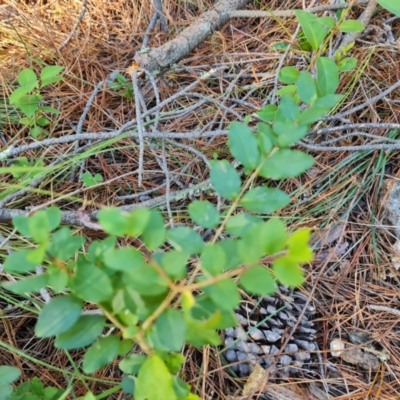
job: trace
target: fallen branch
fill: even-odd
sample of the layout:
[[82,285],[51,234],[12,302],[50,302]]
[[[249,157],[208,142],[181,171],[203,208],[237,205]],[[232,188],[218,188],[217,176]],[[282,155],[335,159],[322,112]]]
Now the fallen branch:
[[153,72],[165,70],[185,57],[209,36],[224,25],[230,20],[233,11],[244,7],[251,0],[219,0],[212,9],[204,13],[192,24],[184,30],[174,39],[157,48],[152,49],[148,52],[139,54],[134,58],[135,63],[147,71]]

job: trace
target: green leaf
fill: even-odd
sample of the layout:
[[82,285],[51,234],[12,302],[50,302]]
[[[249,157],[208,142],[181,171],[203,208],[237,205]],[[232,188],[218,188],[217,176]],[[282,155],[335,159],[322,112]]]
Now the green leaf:
[[24,273],[34,271],[38,264],[30,262],[27,257],[31,252],[30,250],[18,250],[7,257],[5,262],[3,266],[6,272],[17,273]]
[[149,250],[154,250],[160,247],[165,241],[166,231],[164,227],[164,220],[160,211],[150,210],[150,214],[148,218],[148,221],[144,230],[141,236],[145,244]]
[[72,230],[66,227],[62,227],[52,235],[52,240],[47,250],[49,254],[56,258],[63,260],[67,260],[74,256],[82,247],[84,243],[85,239],[81,236],[74,236]]
[[122,380],[121,383],[121,385],[123,392],[129,394],[133,394],[134,392],[135,383],[134,378],[133,376],[125,375]]
[[171,279],[182,279],[186,276],[187,270],[187,265],[189,256],[186,252],[175,250],[170,250],[165,253],[161,253],[160,265]]
[[126,272],[125,275],[127,279],[126,281],[129,282],[129,287],[134,290],[143,295],[150,296],[156,296],[166,292],[167,288],[168,289],[166,281],[159,275],[152,265],[148,264],[144,264],[140,267],[135,269],[134,271]]
[[279,189],[275,188],[270,188],[261,186],[250,190],[244,195],[240,202],[241,205],[248,210],[259,213],[273,213],[278,210],[284,207],[290,203],[290,197],[285,193]]
[[27,117],[33,117],[38,108],[40,101],[43,99],[41,95],[35,94],[31,94],[33,95],[26,95],[19,98],[18,102],[18,106]]
[[230,149],[231,154],[245,167],[251,169],[255,169],[259,163],[260,155],[257,139],[252,130],[245,124],[237,122],[232,122],[229,127],[228,140],[228,145]]
[[229,218],[226,224],[226,231],[230,234],[234,236],[238,236],[238,237],[242,236],[248,232],[254,225],[262,223],[261,219],[254,215],[242,212]]
[[48,119],[42,116],[42,117],[37,118],[36,123],[38,125],[42,127],[45,127],[49,125],[51,121]]
[[48,106],[40,106],[39,109],[40,110],[46,113],[50,113],[58,115],[60,114],[60,111],[52,107]]
[[105,253],[103,259],[106,266],[111,269],[118,271],[132,271],[137,268],[143,265],[144,261],[144,257],[142,253],[135,249],[127,247],[122,247],[124,248],[114,249]]
[[381,5],[381,6],[397,16],[400,17],[400,5],[398,1],[396,0],[377,0],[377,3]]
[[234,239],[224,239],[219,242],[220,247],[224,250],[226,259],[226,270],[229,270],[237,267],[241,265],[242,261],[238,254],[237,241]]
[[106,337],[101,338],[94,343],[92,345],[88,350],[85,355],[83,361],[83,369],[85,373],[90,374],[95,372],[102,367],[110,364],[113,359],[117,356],[119,348],[120,340],[118,336],[114,335],[111,335]]
[[148,340],[152,347],[158,350],[177,352],[181,351],[185,341],[186,327],[184,318],[181,312],[176,309],[170,308],[162,313],[153,326],[148,336]]
[[354,57],[347,57],[339,61],[338,66],[339,71],[350,71],[354,69],[357,65],[358,60]]
[[318,98],[313,105],[317,107],[327,108],[329,109],[335,106],[345,97],[343,95],[331,94]]
[[123,359],[119,362],[119,367],[121,371],[127,374],[134,375],[136,375],[144,362],[147,358],[147,356],[143,354],[132,354],[127,357]]
[[70,295],[55,297],[48,303],[42,309],[35,327],[35,332],[36,336],[43,338],[54,336],[64,332],[74,325],[80,316],[82,308],[82,302],[76,298]]
[[314,159],[309,155],[298,150],[284,149],[280,149],[273,154],[273,155],[266,159],[261,169],[260,174],[263,177],[276,180],[294,177],[298,176],[305,171],[314,165]]
[[34,293],[38,292],[43,288],[47,286],[48,279],[48,275],[44,274],[40,274],[42,275],[37,275],[21,279],[15,282],[7,283],[3,283],[2,286],[6,289],[14,293],[21,295],[28,293]]
[[201,263],[203,269],[213,276],[216,276],[223,272],[226,266],[226,258],[224,250],[217,244],[207,244],[203,249],[200,259]]
[[329,58],[325,57],[319,57],[316,62],[317,76],[317,86],[319,90],[321,96],[324,96],[335,93],[338,87],[339,83],[339,75],[338,68],[333,60]]
[[299,107],[293,99],[294,98],[285,95],[283,96],[282,96],[280,104],[279,109],[284,117],[291,121],[295,121],[298,117],[300,113],[300,109]]
[[4,365],[0,365],[0,386],[6,385],[11,383],[18,379],[20,377],[21,373],[19,369],[14,367]]
[[240,297],[239,292],[235,283],[230,279],[225,279],[204,288],[204,292],[208,295],[213,302],[220,307],[221,310],[226,310],[230,311],[236,308],[240,302]]
[[261,231],[260,237],[262,240],[262,245],[264,250],[266,254],[271,255],[275,254],[284,249],[286,243],[287,237],[286,227],[282,220],[277,217],[274,217],[267,221],[264,225]]
[[192,318],[187,319],[186,322],[187,328],[186,341],[196,347],[201,348],[202,346],[210,344],[211,345],[217,346],[221,344],[221,338],[220,334],[216,332],[220,324],[221,318],[221,314],[219,310],[212,316],[206,320],[196,320]]
[[297,86],[293,84],[294,85],[288,85],[283,87],[279,89],[276,93],[277,96],[281,96],[286,95],[290,97],[295,97],[297,90]]
[[293,287],[301,285],[304,279],[303,272],[297,262],[293,260],[288,256],[285,256],[278,258],[274,261],[272,266],[277,278],[282,284]]
[[79,256],[78,261],[76,274],[70,278],[69,286],[72,292],[77,296],[86,301],[97,303],[109,300],[113,293],[113,288],[109,276],[103,271],[90,262]]
[[127,226],[125,232],[126,235],[133,237],[137,237],[143,233],[146,227],[149,223],[151,215],[151,211],[146,208],[139,208],[132,211],[126,218],[127,222]]
[[265,106],[259,111],[257,113],[258,116],[262,119],[267,122],[270,122],[275,120],[276,113],[278,108],[276,105],[271,104]]
[[69,279],[68,273],[65,269],[61,269],[55,265],[51,265],[47,267],[47,285],[51,287],[54,292],[59,293],[63,291],[66,287],[68,283],[68,279]]
[[325,30],[323,25],[316,16],[308,12],[300,10],[295,10],[296,16],[301,26],[305,36],[313,49],[316,50],[321,46],[325,38],[327,33]]
[[21,71],[18,76],[17,80],[21,87],[28,87],[32,88],[29,90],[31,90],[36,87],[37,87],[38,82],[37,77],[35,73],[32,69],[28,68],[26,68]]
[[173,387],[173,379],[163,360],[158,355],[153,354],[145,361],[139,371],[135,386],[134,395],[135,400],[177,400]]
[[90,172],[86,172],[82,174],[82,180],[84,184],[84,186],[89,187],[93,186],[103,181],[103,177],[99,174],[98,173],[93,176]]
[[175,249],[179,251],[183,251],[189,254],[200,254],[205,244],[200,234],[195,231],[191,228],[187,227],[176,227],[174,228],[170,228],[167,232],[167,240]]
[[94,342],[101,334],[105,326],[106,321],[104,317],[99,315],[82,315],[72,327],[57,336],[55,342],[55,347],[68,350],[82,348],[87,346]]
[[364,24],[360,21],[356,20],[344,20],[339,26],[339,31],[346,33],[360,32],[364,30],[365,28]]
[[46,212],[43,210],[39,210],[41,211],[36,212],[33,216],[29,218],[28,225],[30,234],[34,240],[38,243],[45,243],[48,241],[50,232],[51,231],[49,222],[47,216]]
[[317,97],[317,92],[315,82],[310,73],[306,71],[302,71],[297,82],[297,92],[301,100],[302,101],[307,104],[311,104]]
[[307,125],[311,124],[318,121],[323,117],[329,112],[328,108],[321,107],[313,105],[309,108],[301,112],[301,113],[298,120],[300,124]]
[[239,282],[242,287],[249,293],[263,296],[273,294],[276,289],[276,285],[274,280],[271,274],[265,267],[261,266],[253,266],[246,271],[241,277]]
[[[42,87],[48,85],[52,78],[56,77],[64,68],[64,67],[54,65],[56,66],[46,66],[46,67],[42,69],[40,76],[42,85]],[[56,78],[60,78],[62,77],[58,77]]]
[[29,93],[33,89],[34,85],[30,85],[32,86],[26,86],[20,87],[14,90],[11,94],[9,100],[10,104],[14,105],[18,107],[19,105],[20,99]]
[[[52,231],[58,227],[61,224],[62,216],[60,209],[54,206],[44,210],[44,212],[47,218],[48,228],[49,226],[50,231]],[[38,213],[34,214],[37,215]]]
[[309,262],[313,260],[313,254],[312,250],[309,246],[309,243],[311,234],[311,230],[307,228],[303,228],[298,230],[291,234],[288,240],[287,244],[290,258],[295,261],[301,263],[305,262]]
[[318,20],[320,23],[327,27],[331,29],[334,28],[335,24],[335,20],[331,17],[319,17]]
[[294,144],[307,135],[309,129],[307,125],[301,125],[296,122],[287,121],[287,124],[280,121],[276,121],[273,127],[274,131],[278,134],[277,141],[278,147],[287,147]]
[[[294,84],[296,83],[298,79],[300,74],[298,70],[294,67],[292,66],[286,66],[281,69],[278,75],[279,79],[282,83],[289,84]],[[270,121],[267,118],[266,121]],[[260,115],[263,120],[264,118]]]
[[35,139],[37,139],[41,134],[45,132],[43,129],[37,126],[35,127],[33,127],[30,131],[30,135]]
[[114,207],[112,208],[106,208],[99,211],[98,216],[98,220],[100,224],[103,228],[106,233],[117,236],[123,236],[127,228],[127,218],[120,209]]
[[174,375],[173,380],[173,386],[175,393],[179,399],[184,399],[186,400],[190,390],[190,386],[183,381],[180,377]]
[[46,256],[46,249],[47,243],[43,243],[39,245],[34,249],[30,250],[27,256],[27,260],[30,262],[37,264],[35,265],[41,264],[44,260]]
[[211,164],[212,165],[210,175],[211,181],[213,186],[219,195],[229,200],[235,199],[238,195],[240,191],[241,185],[241,181],[240,177],[238,173],[230,163],[226,160],[219,161],[212,161]]
[[269,124],[263,123],[259,123],[257,124],[258,136],[258,144],[262,155],[265,155],[269,153],[276,144],[276,137]]
[[197,224],[201,226],[209,229],[213,229],[218,225],[220,217],[218,212],[215,206],[211,202],[207,201],[193,201],[188,208],[189,214],[193,221]]

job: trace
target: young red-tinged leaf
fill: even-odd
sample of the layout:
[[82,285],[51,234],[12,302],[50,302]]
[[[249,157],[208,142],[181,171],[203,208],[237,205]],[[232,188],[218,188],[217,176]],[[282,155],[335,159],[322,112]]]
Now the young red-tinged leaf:
[[304,279],[303,271],[296,261],[292,260],[289,256],[284,256],[277,259],[273,262],[273,269],[275,273],[277,278],[282,284],[293,287],[301,285],[303,283]]
[[206,271],[213,276],[216,276],[223,272],[226,266],[226,258],[224,250],[217,244],[207,244],[203,249],[200,259],[202,268]]
[[100,223],[106,233],[117,236],[123,236],[127,228],[127,220],[126,216],[122,212],[122,211],[116,208],[106,208],[99,211],[98,216],[99,223]]
[[246,271],[241,277],[239,282],[242,287],[249,293],[263,296],[273,294],[276,289],[276,285],[274,280],[271,274],[265,267],[261,266],[253,266]]
[[74,325],[80,316],[82,308],[82,301],[81,301],[75,297],[68,295],[67,295],[54,298],[48,303],[42,309],[35,327],[35,332],[36,336],[43,338],[54,336],[64,332]]
[[134,391],[134,396],[135,400],[178,400],[173,387],[173,378],[162,359],[158,355],[153,354],[145,361],[139,371]]
[[118,353],[120,340],[118,336],[114,335],[111,335],[106,337],[101,338],[94,343],[92,345],[88,350],[85,355],[83,361],[83,369],[85,373],[90,374],[95,372],[102,367],[110,364],[112,360],[116,357]]
[[215,206],[211,202],[207,201],[193,201],[188,208],[189,214],[193,221],[197,224],[201,226],[209,229],[213,229],[218,225],[220,217],[218,212]]
[[295,67],[291,66],[286,66],[281,69],[278,76],[280,81],[283,83],[288,84],[292,84],[296,83],[298,79],[300,74],[298,70]]
[[164,351],[173,352],[177,352],[181,351],[185,340],[186,330],[186,325],[182,313],[176,309],[171,308],[166,310],[156,321],[148,335],[148,339],[153,348]]
[[290,197],[286,193],[279,189],[275,188],[270,188],[261,186],[250,190],[244,195],[240,202],[241,205],[248,210],[259,213],[265,213],[267,214],[272,213],[284,207],[290,203]]
[[228,140],[228,145],[230,149],[231,154],[246,168],[255,169],[259,163],[260,155],[258,147],[257,139],[253,132],[248,125],[242,123],[236,122],[232,122],[229,127]]
[[298,150],[284,149],[280,149],[271,156],[267,158],[262,167],[260,172],[260,176],[276,180],[294,177],[298,176],[314,165],[314,159],[309,155]]
[[82,315],[72,327],[57,336],[55,343],[55,347],[68,350],[83,348],[94,342],[101,334],[105,326],[106,321],[104,317],[99,315]]
[[141,236],[145,244],[149,250],[155,250],[161,246],[165,242],[166,230],[164,226],[164,220],[161,213],[154,210],[150,210],[150,214],[147,223]]
[[289,255],[291,259],[297,262],[302,263],[309,262],[313,260],[313,254],[312,250],[309,245],[310,238],[311,234],[311,230],[307,228],[303,228],[296,231],[290,235],[287,245],[288,245]]
[[223,160],[221,161],[215,161],[211,162],[212,167],[211,168],[210,176],[212,184],[215,190],[223,197],[229,200],[235,199],[238,195],[240,191],[241,185],[241,180],[239,174],[227,160]]

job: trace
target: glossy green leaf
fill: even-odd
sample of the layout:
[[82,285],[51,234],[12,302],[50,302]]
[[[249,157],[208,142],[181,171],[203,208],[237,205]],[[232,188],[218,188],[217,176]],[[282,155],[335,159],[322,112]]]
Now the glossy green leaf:
[[[300,74],[298,70],[295,67],[291,66],[286,66],[281,69],[278,76],[280,81],[283,83],[288,84],[292,84],[296,83],[298,79]],[[260,114],[261,118],[264,118],[261,116]],[[266,121],[268,121],[267,118]]]
[[274,121],[278,107],[276,105],[270,104],[265,106],[262,109],[256,113],[262,119],[267,122]]
[[365,29],[365,28],[364,24],[360,21],[356,20],[344,20],[339,26],[339,31],[346,33],[361,32]]
[[167,232],[167,240],[175,249],[179,251],[183,251],[189,254],[200,254],[205,244],[200,234],[195,231],[191,228],[187,227],[177,227],[175,228],[170,228]]
[[282,96],[280,104],[279,109],[284,117],[291,121],[293,121],[297,119],[300,113],[300,109],[299,107],[293,99],[294,98],[284,95],[286,96]]
[[21,374],[21,371],[17,368],[11,366],[1,365],[0,366],[0,386],[12,383],[13,382],[19,378]]
[[35,327],[35,332],[36,336],[43,338],[54,336],[64,332],[74,325],[80,316],[83,303],[75,297],[68,295],[64,295],[51,299],[50,302],[45,305],[41,311]]
[[118,336],[114,335],[112,335],[105,337],[101,338],[94,343],[92,345],[88,350],[85,355],[83,361],[83,371],[88,374],[92,374],[102,367],[109,365],[118,354],[120,340]]
[[164,220],[160,211],[150,210],[149,218],[146,226],[141,236],[145,244],[149,250],[155,250],[161,246],[165,242],[166,230],[164,226]]
[[162,254],[160,261],[160,265],[171,279],[182,279],[186,276],[187,270],[187,264],[189,260],[189,256],[186,252],[175,250],[170,250],[167,252]]
[[163,360],[158,355],[153,354],[145,361],[139,371],[135,386],[134,395],[135,400],[154,400],[158,399],[167,400],[177,400],[177,396],[175,394],[173,386],[173,379]]
[[146,227],[149,223],[151,216],[151,211],[146,208],[139,208],[134,210],[126,217],[127,223],[126,227],[125,234],[132,237],[137,237],[143,233]]
[[229,311],[235,309],[238,305],[240,301],[240,295],[236,285],[231,279],[225,279],[204,288],[204,292],[209,296],[211,300],[223,310],[227,310]]
[[273,294],[276,289],[276,285],[274,279],[269,271],[265,267],[261,266],[253,266],[243,273],[240,279],[239,284],[249,293],[263,296]]
[[217,244],[207,244],[203,249],[200,257],[202,268],[206,271],[213,276],[216,276],[223,272],[226,266],[226,258],[224,250]]
[[159,318],[156,321],[148,335],[148,339],[153,348],[155,348],[159,350],[177,352],[181,351],[185,341],[186,331],[186,327],[184,318],[181,312],[176,309],[170,308],[163,312]]
[[306,71],[302,71],[297,82],[297,92],[301,100],[302,101],[307,104],[311,104],[317,97],[317,91],[315,82],[310,73]]
[[240,202],[241,206],[242,206],[248,210],[259,213],[272,213],[284,207],[290,203],[290,197],[286,193],[279,189],[275,188],[270,188],[261,186],[250,190],[244,195]]
[[30,254],[30,250],[20,250],[13,253],[7,257],[4,263],[3,267],[6,272],[17,273],[24,273],[34,271],[38,264],[30,262],[27,257]]
[[244,167],[252,169],[256,168],[259,163],[260,157],[260,152],[259,152],[257,139],[253,132],[248,125],[242,123],[236,122],[232,122],[229,127],[228,138],[228,144],[231,153]]
[[254,225],[262,223],[262,219],[254,215],[242,212],[229,218],[226,224],[226,231],[230,234],[234,236],[238,236],[239,237],[243,235],[253,227]]
[[235,199],[238,195],[240,191],[241,185],[241,180],[239,174],[227,160],[223,160],[221,161],[215,161],[211,162],[212,167],[211,168],[210,176],[212,184],[215,190],[223,197],[229,200]]
[[400,3],[396,0],[377,0],[377,3],[392,13],[399,17],[400,17]]
[[71,277],[69,285],[72,292],[77,296],[86,301],[97,303],[109,300],[112,296],[113,290],[110,278],[104,271],[82,258],[79,258],[76,274]]
[[305,36],[313,49],[316,50],[321,46],[325,38],[327,33],[323,25],[316,16],[308,12],[300,10],[295,10],[296,16],[301,26]]
[[273,263],[272,267],[276,275],[276,277],[282,284],[293,287],[301,285],[304,279],[303,271],[296,261],[292,260],[289,256],[284,256],[276,259]]
[[143,265],[144,261],[144,257],[141,252],[133,248],[127,247],[122,247],[124,248],[114,249],[105,253],[103,259],[104,264],[109,268],[118,271],[131,271]]
[[117,236],[123,236],[127,228],[127,218],[120,209],[114,207],[112,208],[106,208],[99,211],[98,216],[98,220],[100,224],[103,228],[106,233]]
[[189,214],[193,221],[197,224],[201,226],[209,229],[213,229],[218,225],[220,217],[218,212],[215,206],[211,202],[207,201],[198,201],[196,200],[191,203],[188,208]]
[[263,177],[277,180],[299,176],[302,173],[314,165],[314,159],[309,155],[298,150],[284,149],[280,149],[274,153],[271,157],[267,158],[261,169],[260,174]]
[[143,354],[132,354],[127,357],[123,359],[119,362],[119,368],[120,368],[122,372],[132,375],[136,375],[144,362],[147,358],[147,356]]
[[55,347],[68,350],[82,348],[87,346],[94,342],[101,334],[105,326],[106,321],[104,317],[99,315],[81,315],[75,324],[70,328],[57,336],[55,342]]
[[329,58],[325,57],[319,57],[316,62],[317,76],[317,86],[320,92],[320,96],[324,96],[335,93],[338,87],[339,83],[339,73],[338,68],[333,60]]
[[301,263],[308,262],[312,261],[313,257],[313,253],[311,247],[310,249],[309,243],[311,235],[311,230],[307,228],[299,229],[290,235],[287,244],[290,258],[295,261]]
[[18,280],[19,281],[8,283],[3,283],[2,286],[6,289],[14,293],[21,295],[28,293],[37,293],[42,289],[46,287],[48,281],[48,277],[45,273],[40,275],[36,275]]

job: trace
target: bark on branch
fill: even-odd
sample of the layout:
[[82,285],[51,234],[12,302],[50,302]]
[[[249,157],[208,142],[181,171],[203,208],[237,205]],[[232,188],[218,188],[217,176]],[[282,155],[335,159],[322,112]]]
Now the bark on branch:
[[219,0],[212,9],[204,13],[192,24],[184,30],[174,39],[157,48],[152,49],[147,53],[139,54],[133,60],[142,68],[152,72],[165,70],[185,57],[209,36],[224,25],[230,20],[232,11],[240,9],[250,2],[250,0]]

